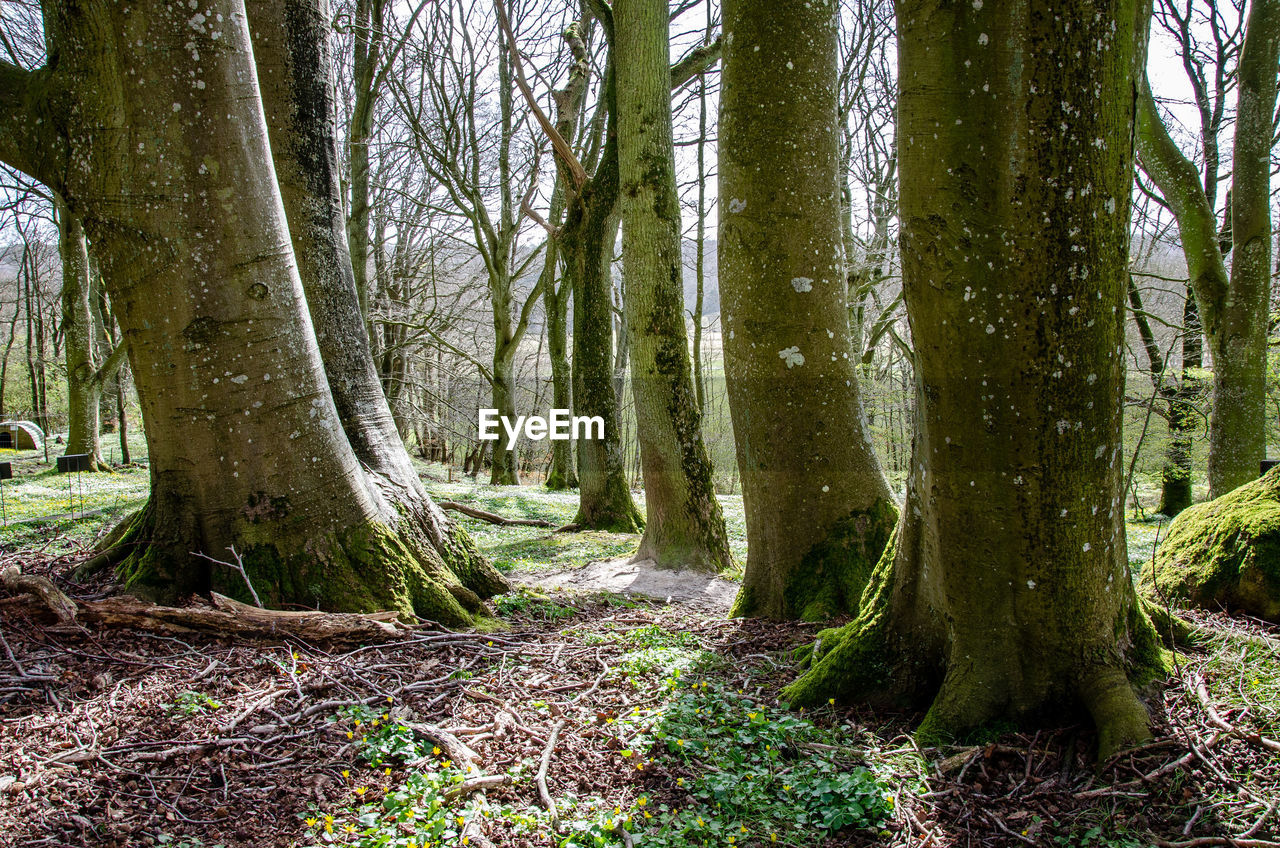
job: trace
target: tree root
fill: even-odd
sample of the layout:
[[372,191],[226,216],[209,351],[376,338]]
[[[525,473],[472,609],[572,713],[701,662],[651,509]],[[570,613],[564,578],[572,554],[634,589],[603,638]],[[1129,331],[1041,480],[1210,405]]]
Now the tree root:
[[1137,696],[1127,675],[1120,668],[1105,666],[1096,670],[1081,681],[1078,692],[1098,731],[1098,760],[1104,761],[1120,751],[1146,741],[1151,737],[1148,712]]

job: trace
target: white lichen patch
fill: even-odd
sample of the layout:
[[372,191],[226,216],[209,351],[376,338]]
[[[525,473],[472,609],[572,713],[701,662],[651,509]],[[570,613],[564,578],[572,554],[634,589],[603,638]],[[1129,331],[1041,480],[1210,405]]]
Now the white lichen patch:
[[779,357],[784,360],[788,369],[804,364],[805,358],[800,352],[798,346],[792,346],[778,352]]

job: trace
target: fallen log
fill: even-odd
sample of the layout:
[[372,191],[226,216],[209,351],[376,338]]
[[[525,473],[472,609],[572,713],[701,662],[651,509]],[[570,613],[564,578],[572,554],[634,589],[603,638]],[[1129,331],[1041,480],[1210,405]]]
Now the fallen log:
[[9,566],[0,573],[0,585],[14,593],[32,595],[63,624],[79,623],[107,627],[137,628],[162,633],[188,634],[196,632],[252,638],[276,638],[291,636],[310,641],[380,642],[402,638],[420,628],[400,622],[395,610],[365,614],[260,609],[215,593],[211,593],[211,603],[180,607],[158,606],[124,595],[93,601],[74,602],[46,578],[22,574],[18,566]]
[[11,565],[0,571],[0,584],[15,594],[29,594],[38,597],[62,624],[74,622],[77,615],[77,606],[47,578],[34,575],[24,575],[19,566]]
[[550,528],[557,527],[554,523],[541,519],[517,519],[509,518],[471,506],[452,501],[437,501],[437,505],[443,509],[456,511],[473,518],[502,526],[528,526]]

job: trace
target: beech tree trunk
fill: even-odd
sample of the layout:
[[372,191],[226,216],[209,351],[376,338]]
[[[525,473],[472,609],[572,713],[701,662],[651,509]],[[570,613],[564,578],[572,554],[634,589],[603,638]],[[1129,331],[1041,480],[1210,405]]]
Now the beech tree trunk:
[[1259,0],[1251,4],[1238,67],[1238,96],[1230,198],[1232,267],[1228,276],[1212,206],[1205,194],[1198,168],[1183,155],[1163,124],[1148,85],[1143,84],[1139,92],[1137,139],[1143,169],[1157,185],[1177,218],[1183,249],[1212,359],[1213,383],[1209,465],[1210,497],[1217,497],[1255,478],[1266,451],[1266,342],[1270,280],[1270,241],[1269,190],[1272,119],[1277,97],[1275,71],[1280,51],[1280,0]]
[[65,205],[58,204],[59,249],[62,263],[62,313],[68,393],[68,435],[65,453],[89,455],[89,471],[111,470],[103,458],[100,437],[100,410],[105,386],[124,361],[125,351],[119,348],[100,362],[98,341],[91,301],[95,290],[82,222],[66,209]]
[[931,705],[919,733],[927,739],[952,737],[997,721],[1036,722],[1086,709],[1098,728],[1101,757],[1148,737],[1148,716],[1131,685],[1162,669],[1156,636],[1135,595],[1127,562],[1123,510],[1122,418],[1125,309],[1134,109],[1150,6],[1138,0],[1060,3],[1049,16],[1028,0],[983,5],[911,0],[898,5],[899,98],[897,137],[901,160],[901,207],[905,297],[917,355],[917,427],[906,503],[894,545],[877,566],[855,623],[821,635],[810,671],[787,692],[796,704],[878,696]]
[[[602,418],[604,422],[604,439],[583,438],[576,441],[580,497],[575,523],[582,528],[638,533],[645,523],[630,494],[622,445],[620,411],[613,385],[613,326],[611,266],[617,229],[616,209],[619,191],[615,80],[611,58],[604,73],[603,92],[607,114],[604,145],[594,173],[582,186],[573,187],[566,163],[560,162],[560,178],[566,186],[567,210],[559,245],[564,257],[564,274],[573,296],[572,379],[574,415]],[[613,35],[611,12],[602,2],[590,4],[611,43]]]
[[[364,469],[342,425],[308,309],[275,176],[243,0],[215,0],[199,10],[149,0],[131,6],[47,4],[51,64],[31,73],[0,65],[0,108],[15,120],[0,131],[0,156],[51,185],[84,219],[127,342],[150,447],[152,494],[148,506],[119,533],[120,572],[131,590],[160,599],[213,590],[245,596],[240,574],[192,556],[239,557],[264,602],[341,610],[398,609],[455,624],[466,623],[500,579],[455,536],[447,561]],[[322,228],[333,220],[322,205],[313,211]],[[59,122],[41,119],[56,108]]]
[[326,376],[343,429],[356,456],[382,498],[400,518],[432,548],[467,587],[484,597],[505,590],[505,580],[482,559],[466,532],[431,501],[414,470],[373,361],[369,338],[362,323],[352,319],[359,314],[359,299],[345,233],[341,199],[333,59],[328,34],[331,16],[327,0],[249,0],[247,7],[276,175],[283,199],[295,255]]
[[625,306],[630,334],[629,357],[646,500],[646,527],[635,560],[653,560],[661,567],[722,571],[732,566],[732,559],[720,505],[714,493],[711,464],[701,434],[701,415],[692,381],[684,316],[680,204],[676,181],[671,106],[668,11],[666,0],[619,0],[615,7],[620,172],[622,200]]
[[837,7],[834,0],[769,2],[762,0],[730,0],[724,4],[724,64],[721,95],[719,257],[726,380],[746,512],[749,559],[733,615],[819,620],[856,609],[866,580],[886,544],[897,513],[865,428],[849,330],[841,255],[836,84]]

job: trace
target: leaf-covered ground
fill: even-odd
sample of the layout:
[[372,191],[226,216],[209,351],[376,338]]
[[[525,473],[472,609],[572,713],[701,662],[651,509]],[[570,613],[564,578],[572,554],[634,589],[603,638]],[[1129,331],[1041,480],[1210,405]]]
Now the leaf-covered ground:
[[[702,846],[972,845],[1121,846],[1280,845],[1280,752],[1267,745],[1280,734],[1280,633],[1255,623],[1201,615],[1204,645],[1180,657],[1175,678],[1151,693],[1158,737],[1151,745],[1098,767],[1085,725],[967,740],[946,748],[919,748],[907,733],[917,717],[830,706],[802,714],[778,702],[778,691],[794,674],[791,652],[813,637],[810,626],[725,620],[694,609],[608,595],[541,594],[523,589],[494,600],[495,623],[480,634],[428,632],[388,645],[345,647],[284,640],[253,642],[52,627],[14,599],[0,598],[0,845],[222,846]],[[69,576],[80,550],[120,511],[142,503],[146,469],[85,477],[89,517],[14,525],[5,530],[3,560],[49,576],[75,596],[94,597],[105,587],[78,584]],[[634,550],[636,536],[503,528],[463,519],[482,547],[504,570],[559,569]],[[438,468],[422,469],[433,494],[509,515],[569,522],[574,496],[450,481]],[[5,492],[32,519],[56,499],[57,483],[33,464]],[[1130,525],[1135,561],[1149,557],[1159,525]],[[740,498],[724,502],[740,558],[744,552]]]

